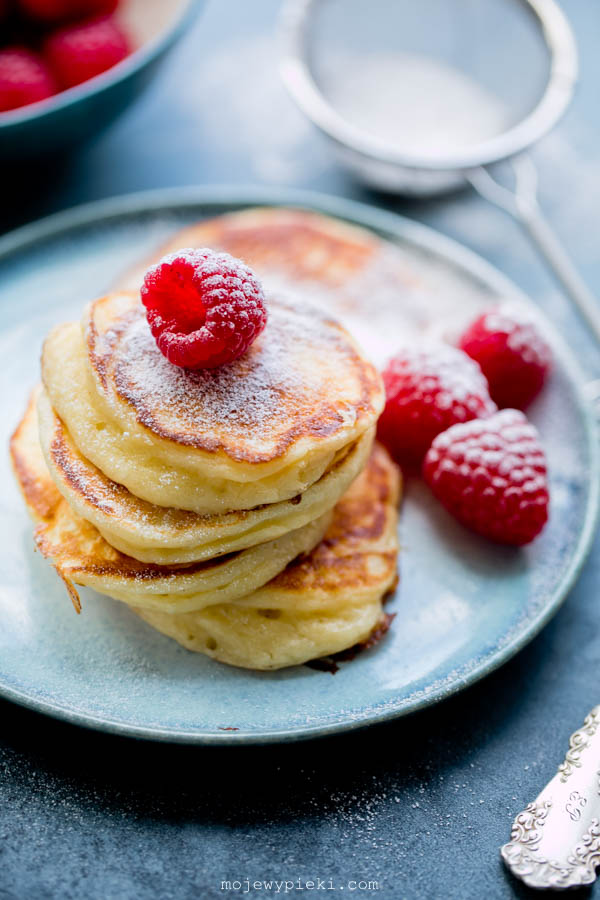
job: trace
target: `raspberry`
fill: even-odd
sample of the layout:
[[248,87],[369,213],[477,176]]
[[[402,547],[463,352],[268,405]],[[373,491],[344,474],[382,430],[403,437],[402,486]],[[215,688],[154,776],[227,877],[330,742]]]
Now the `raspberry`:
[[523,545],[533,540],[543,528],[548,518],[549,495],[545,454],[540,445],[537,431],[520,410],[506,409],[485,420],[477,420],[453,426],[436,438],[426,456],[422,472],[435,495],[452,515],[469,528],[499,543]]
[[46,99],[56,93],[56,88],[51,74],[40,57],[25,48],[17,47],[13,47],[0,50],[0,111],[7,111]]
[[58,81],[62,88],[68,88],[84,82],[114,66],[128,55],[130,48],[127,38],[115,20],[110,17],[103,17],[60,29],[53,33],[45,42],[45,56]]
[[24,13],[35,21],[50,24],[55,24],[74,19],[92,16],[108,15],[117,8],[118,0],[19,0],[19,5]]
[[463,334],[459,342],[461,349],[478,362],[489,383],[490,394],[500,408],[509,407],[524,409],[540,391],[550,370],[552,358],[550,348],[525,310],[515,304],[506,302],[490,309],[474,321]]
[[239,260],[226,253],[218,253],[209,249],[183,249],[165,257],[147,271],[141,291],[141,296],[152,333],[161,352],[174,365],[189,368],[211,368],[233,361],[245,352],[265,327],[267,318],[262,287],[252,270]]
[[410,464],[420,462],[437,434],[454,424],[496,413],[496,406],[490,398],[486,381],[478,365],[458,349],[448,345],[431,343],[405,349],[390,361],[382,374],[386,390],[386,405],[378,424],[378,436],[398,461]]

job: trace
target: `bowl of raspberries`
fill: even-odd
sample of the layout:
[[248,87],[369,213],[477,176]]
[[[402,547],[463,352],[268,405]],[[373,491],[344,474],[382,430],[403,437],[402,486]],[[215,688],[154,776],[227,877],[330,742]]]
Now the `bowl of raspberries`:
[[86,0],[0,0],[0,159],[38,156],[60,150],[90,136],[109,124],[139,93],[148,82],[163,57],[185,31],[192,16],[202,6],[199,0]]

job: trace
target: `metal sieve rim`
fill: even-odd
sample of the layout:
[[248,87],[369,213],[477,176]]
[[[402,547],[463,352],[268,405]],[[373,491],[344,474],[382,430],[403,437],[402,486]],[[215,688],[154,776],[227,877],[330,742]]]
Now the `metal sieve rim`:
[[559,120],[569,105],[578,76],[578,57],[575,39],[570,24],[555,0],[520,0],[536,17],[551,58],[550,73],[543,95],[530,113],[509,129],[466,150],[434,158],[417,156],[403,152],[394,144],[374,136],[344,119],[328,101],[313,78],[307,59],[307,27],[311,13],[319,0],[285,0],[282,13],[283,54],[281,60],[281,72],[288,91],[305,115],[323,132],[337,143],[357,153],[383,163],[430,171],[467,170],[492,164],[517,155],[544,136]]

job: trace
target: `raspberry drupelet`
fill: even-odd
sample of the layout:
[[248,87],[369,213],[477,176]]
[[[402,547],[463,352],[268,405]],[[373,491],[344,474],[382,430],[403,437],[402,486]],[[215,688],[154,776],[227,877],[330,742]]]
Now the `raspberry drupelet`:
[[540,533],[548,518],[549,495],[546,460],[537,432],[521,411],[506,409],[487,419],[475,420],[449,428],[435,439],[425,458],[423,473],[434,494],[452,515],[463,524],[478,533],[499,543],[521,545],[529,543]]
[[186,368],[212,368],[231,362],[245,353],[264,328],[267,320],[264,294],[260,283],[253,271],[241,261],[225,253],[216,252],[210,249],[188,249],[180,250],[165,257],[147,272],[140,292],[152,333],[161,352],[172,364]]

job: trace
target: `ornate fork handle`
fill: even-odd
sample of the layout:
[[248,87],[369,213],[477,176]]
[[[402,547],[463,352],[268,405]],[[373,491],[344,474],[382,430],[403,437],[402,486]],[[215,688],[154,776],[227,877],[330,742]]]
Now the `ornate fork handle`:
[[596,868],[600,863],[600,706],[596,706],[587,716],[582,727],[571,736],[567,753],[555,776],[532,803],[515,818],[511,832],[511,840],[501,848],[502,859],[514,875],[531,887],[546,889],[563,889],[592,884],[596,877]]

